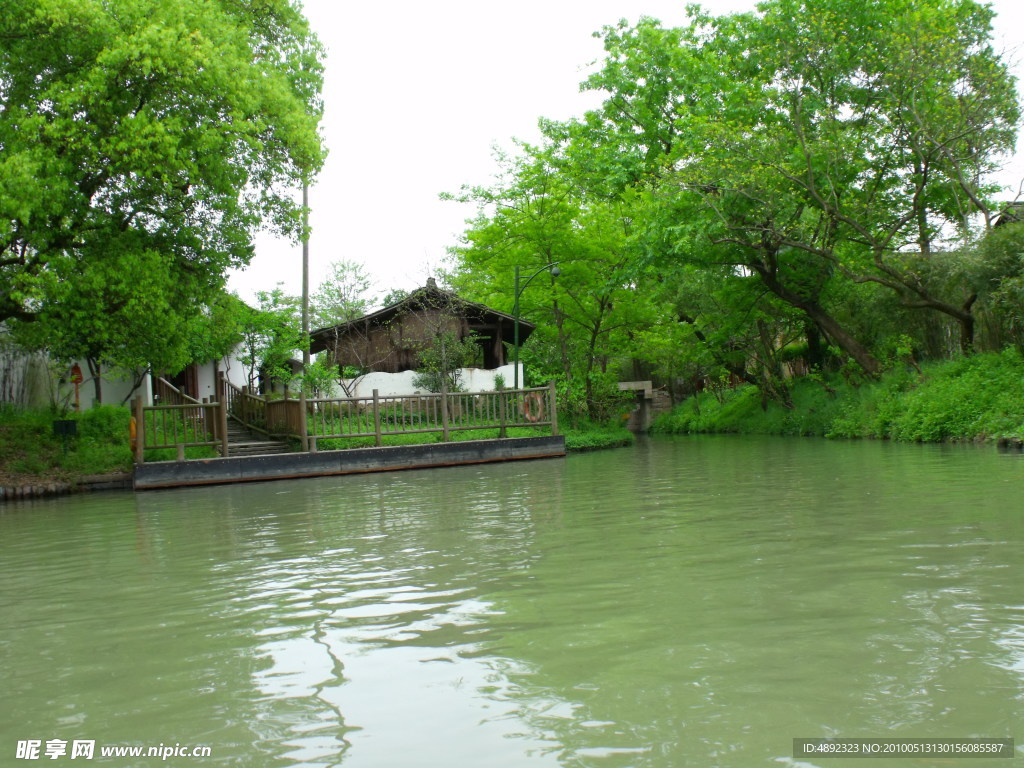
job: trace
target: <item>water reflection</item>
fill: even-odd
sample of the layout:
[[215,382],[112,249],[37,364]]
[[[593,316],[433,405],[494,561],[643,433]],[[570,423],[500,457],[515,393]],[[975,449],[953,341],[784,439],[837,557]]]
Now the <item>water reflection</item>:
[[634,449],[558,461],[47,501],[0,512],[0,602],[9,618],[0,637],[0,668],[19,712],[0,726],[0,750],[23,738],[95,738],[105,743],[210,743],[217,765],[663,766],[786,763],[794,736],[1012,736],[1024,712],[1024,610],[1019,591],[1024,561],[1017,495],[1023,464],[995,452],[868,443],[703,438],[645,443]]

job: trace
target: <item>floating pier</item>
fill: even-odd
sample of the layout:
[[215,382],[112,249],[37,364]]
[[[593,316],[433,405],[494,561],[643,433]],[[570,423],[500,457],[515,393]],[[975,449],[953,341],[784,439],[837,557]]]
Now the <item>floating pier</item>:
[[564,435],[495,439],[401,446],[219,458],[197,460],[150,462],[135,465],[134,488],[138,490],[352,474],[373,472],[444,467],[506,461],[564,457],[566,452]]

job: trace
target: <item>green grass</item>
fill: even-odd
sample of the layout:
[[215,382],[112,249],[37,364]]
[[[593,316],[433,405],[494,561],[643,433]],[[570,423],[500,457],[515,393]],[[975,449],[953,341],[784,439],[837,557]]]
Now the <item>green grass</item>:
[[759,390],[748,385],[724,393],[719,399],[708,393],[697,395],[654,421],[652,433],[719,432],[838,437],[864,437],[923,442],[990,440],[1002,438],[1024,438],[1024,358],[1014,350],[924,365],[920,373],[907,369],[890,371],[877,381],[854,385],[839,377],[826,382],[810,377],[789,382],[794,407],[789,409],[774,401],[763,407]]
[[[129,410],[124,407],[104,406],[79,413],[61,414],[48,410],[22,410],[5,407],[0,410],[0,474],[8,478],[35,477],[68,480],[76,476],[129,471],[133,462],[128,442]],[[71,419],[77,422],[77,435],[66,440],[66,449],[62,439],[53,434],[54,419]]]
[[571,428],[564,430],[567,452],[580,452],[627,446],[634,444],[635,436],[624,427],[621,421],[609,424],[583,424],[578,428]]

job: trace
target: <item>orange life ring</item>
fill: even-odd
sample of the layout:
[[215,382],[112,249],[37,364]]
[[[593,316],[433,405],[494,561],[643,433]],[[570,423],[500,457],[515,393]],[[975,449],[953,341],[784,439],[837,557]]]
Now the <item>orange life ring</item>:
[[134,451],[136,447],[137,431],[136,417],[131,415],[129,423],[129,428],[130,448]]
[[534,392],[525,397],[523,403],[523,414],[527,421],[534,423],[539,421],[544,416],[544,402],[541,393]]

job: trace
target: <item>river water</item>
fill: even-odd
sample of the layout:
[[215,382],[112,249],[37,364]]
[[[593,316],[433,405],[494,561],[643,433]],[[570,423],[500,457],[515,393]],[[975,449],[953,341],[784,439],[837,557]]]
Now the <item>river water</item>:
[[[649,439],[632,448],[533,462],[140,493],[96,494],[0,505],[0,765],[16,764],[19,740],[89,740],[101,745],[206,745],[207,758],[110,758],[108,765],[314,766],[478,768],[532,766],[827,766],[849,761],[792,759],[794,737],[1013,737],[1024,740],[1024,457],[987,448],[739,437]],[[870,766],[1009,765],[1008,760],[882,760]]]

